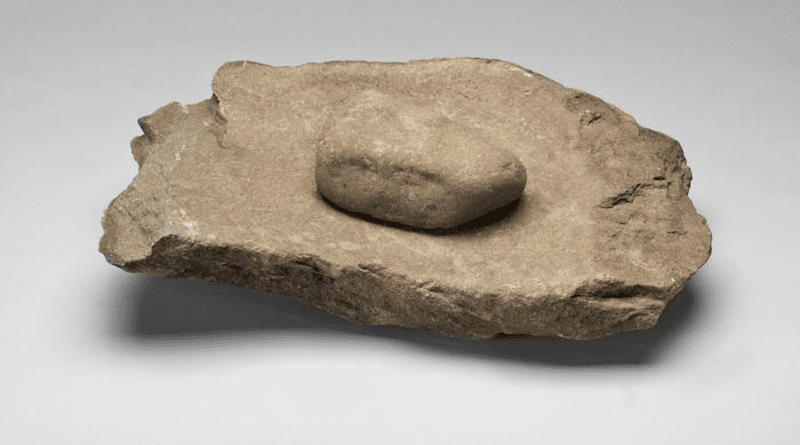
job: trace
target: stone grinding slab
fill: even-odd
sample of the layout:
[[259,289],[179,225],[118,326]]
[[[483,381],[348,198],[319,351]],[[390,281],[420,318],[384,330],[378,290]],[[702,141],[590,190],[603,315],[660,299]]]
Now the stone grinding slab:
[[[110,263],[131,272],[206,280],[300,298],[337,315],[363,323],[425,329],[449,336],[490,337],[500,333],[587,339],[653,327],[667,304],[711,255],[711,232],[688,198],[691,174],[678,141],[638,125],[630,115],[583,91],[568,88],[517,65],[498,60],[455,58],[392,63],[349,61],[307,64],[296,67],[275,67],[247,61],[225,63],[215,75],[212,98],[186,107],[174,102],[139,120],[144,133],[130,143],[140,171],[128,188],[112,201],[104,216],[100,250]],[[316,146],[327,123],[339,113],[351,97],[370,91],[400,97],[483,133],[524,162],[528,183],[520,199],[473,222],[442,231],[421,230],[359,217],[332,206],[317,191],[314,172]]]

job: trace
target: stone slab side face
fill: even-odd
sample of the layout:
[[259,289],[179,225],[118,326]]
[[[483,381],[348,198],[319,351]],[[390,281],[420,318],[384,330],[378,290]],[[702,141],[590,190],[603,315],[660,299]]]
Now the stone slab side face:
[[[497,60],[462,58],[421,60],[406,63],[334,62],[288,67],[274,67],[247,61],[224,64],[214,77],[212,98],[189,106],[172,103],[139,120],[144,133],[130,143],[140,171],[127,190],[112,201],[103,218],[104,234],[99,247],[110,263],[129,271],[218,282],[302,299],[333,313],[361,323],[425,329],[449,336],[488,337],[501,333],[586,339],[653,327],[667,304],[709,257],[712,248],[709,228],[688,197],[691,175],[679,143],[667,136],[639,126],[631,116],[590,94],[563,86],[517,65]],[[519,200],[464,225],[434,232],[366,219],[334,207],[319,194],[315,178],[316,152],[326,128],[358,96],[367,91],[396,97],[478,132],[519,159],[526,168],[527,184]]]

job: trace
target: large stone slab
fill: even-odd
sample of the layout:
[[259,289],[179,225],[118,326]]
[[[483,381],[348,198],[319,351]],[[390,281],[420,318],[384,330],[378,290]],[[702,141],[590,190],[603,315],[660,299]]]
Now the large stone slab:
[[[585,339],[652,327],[668,303],[707,260],[711,249],[711,231],[688,197],[691,175],[679,143],[663,134],[639,126],[631,116],[583,91],[570,89],[519,66],[499,60],[458,58],[411,61],[407,63],[335,62],[288,67],[274,67],[246,61],[227,63],[215,74],[212,98],[187,107],[174,102],[139,120],[145,134],[132,140],[133,155],[140,166],[138,175],[105,211],[100,249],[109,262],[128,271],[220,282],[300,298],[331,312],[362,323],[420,328],[450,336],[489,337],[503,332]],[[352,98],[369,91],[401,98],[481,133],[521,160],[527,170],[527,184],[520,200],[452,229],[421,230],[361,217],[333,206],[318,193],[315,180],[315,151],[326,124],[341,113]]]

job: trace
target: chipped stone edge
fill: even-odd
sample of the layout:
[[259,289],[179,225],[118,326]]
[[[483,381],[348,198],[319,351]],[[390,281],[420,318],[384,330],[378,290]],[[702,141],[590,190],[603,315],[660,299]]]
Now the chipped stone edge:
[[312,255],[293,255],[254,249],[244,246],[222,246],[203,243],[183,236],[167,235],[155,242],[150,253],[146,257],[119,265],[127,271],[168,278],[187,278],[227,284],[301,299],[335,315],[364,324],[393,326],[426,330],[453,337],[487,338],[500,334],[522,334],[584,340],[606,336],[622,331],[641,330],[654,326],[670,299],[682,291],[685,281],[676,281],[667,288],[627,284],[598,276],[567,294],[557,292],[534,297],[507,290],[458,289],[433,282],[420,282],[388,271],[378,265],[360,264],[356,267],[334,264]]

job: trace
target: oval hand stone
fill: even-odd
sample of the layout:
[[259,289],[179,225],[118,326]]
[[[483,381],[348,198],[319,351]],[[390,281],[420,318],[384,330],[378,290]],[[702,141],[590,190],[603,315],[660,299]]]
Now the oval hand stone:
[[467,222],[510,203],[520,197],[527,181],[526,168],[515,154],[500,147],[478,129],[456,121],[430,108],[399,100],[391,96],[371,89],[356,97],[354,103],[329,121],[318,144],[315,175],[318,191],[330,201],[342,208],[379,219],[426,229],[451,228]]

